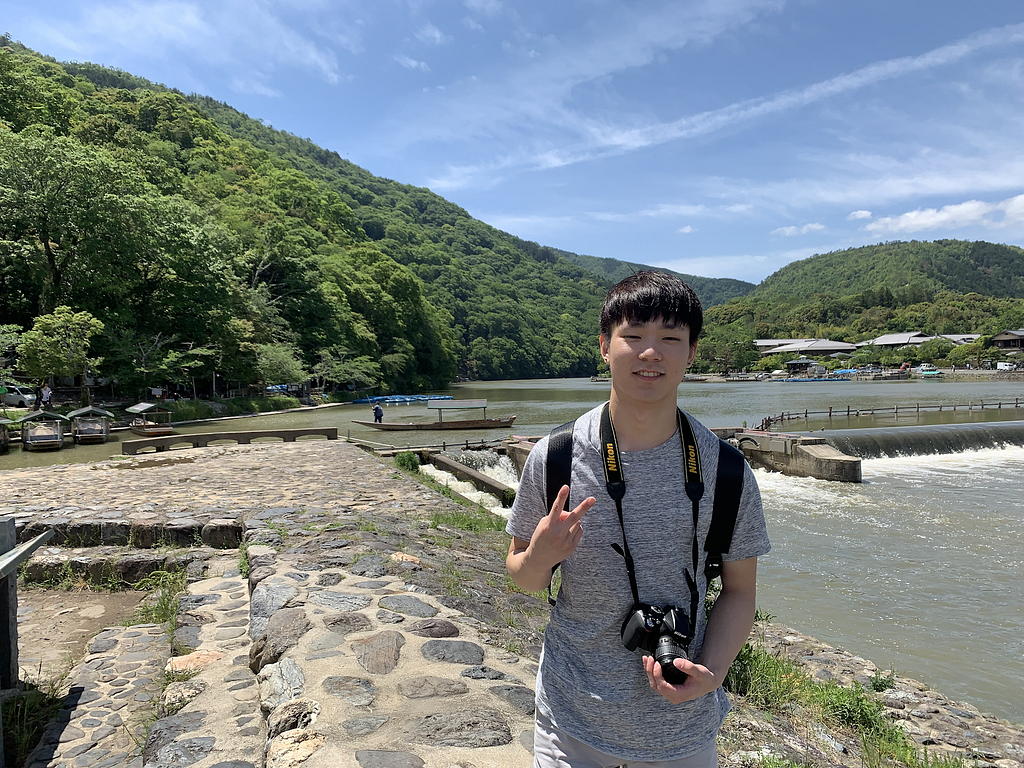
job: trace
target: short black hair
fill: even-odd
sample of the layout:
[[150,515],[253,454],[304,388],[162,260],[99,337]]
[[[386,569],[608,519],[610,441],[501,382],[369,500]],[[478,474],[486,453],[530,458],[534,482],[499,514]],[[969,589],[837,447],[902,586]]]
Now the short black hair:
[[625,278],[610,289],[605,298],[600,315],[601,335],[609,336],[613,328],[624,321],[632,323],[645,323],[658,319],[673,325],[685,325],[689,327],[691,345],[696,343],[703,327],[703,310],[699,299],[691,287],[680,278],[664,273],[651,270],[644,270]]

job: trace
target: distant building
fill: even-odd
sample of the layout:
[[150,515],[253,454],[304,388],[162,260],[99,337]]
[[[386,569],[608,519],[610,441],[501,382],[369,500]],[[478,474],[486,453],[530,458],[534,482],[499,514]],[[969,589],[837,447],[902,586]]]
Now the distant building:
[[873,339],[862,342],[857,346],[864,346],[871,345],[882,348],[889,349],[894,349],[905,346],[910,345],[918,346],[931,337],[921,332],[905,332],[886,334]]
[[1007,350],[1018,351],[1024,349],[1024,329],[1006,330],[991,337],[994,346],[1002,350]]
[[812,341],[814,339],[755,339],[754,343],[761,355],[764,356],[770,354],[774,354],[777,348],[797,343]]
[[858,347],[870,345],[886,349],[895,349],[906,346],[919,346],[925,342],[937,338],[944,338],[956,345],[959,345],[975,341],[981,336],[977,334],[946,334],[938,336],[930,336],[921,332],[904,332],[887,334],[859,343]]
[[857,345],[826,339],[810,339],[808,340],[790,340],[790,343],[776,347],[764,354],[797,354],[806,356],[811,355],[820,357],[834,354],[838,352],[853,353],[857,350]]
[[980,338],[980,334],[943,334],[939,337],[948,339],[958,345],[976,342]]

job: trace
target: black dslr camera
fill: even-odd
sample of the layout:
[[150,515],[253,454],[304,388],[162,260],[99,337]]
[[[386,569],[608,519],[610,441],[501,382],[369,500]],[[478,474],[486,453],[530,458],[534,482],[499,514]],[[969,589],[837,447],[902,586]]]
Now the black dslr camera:
[[631,652],[639,648],[653,656],[661,666],[663,675],[666,681],[673,685],[681,685],[688,676],[674,665],[674,659],[681,658],[688,659],[686,649],[690,639],[688,617],[673,606],[659,607],[639,603],[627,616],[622,626],[621,633],[622,644]]

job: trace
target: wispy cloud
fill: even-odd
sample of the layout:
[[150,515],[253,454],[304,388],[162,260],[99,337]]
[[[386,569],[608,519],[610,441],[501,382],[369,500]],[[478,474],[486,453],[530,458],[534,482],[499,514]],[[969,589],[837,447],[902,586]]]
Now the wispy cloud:
[[771,235],[793,236],[803,235],[812,232],[824,230],[825,226],[823,224],[814,222],[805,224],[799,227],[795,226],[786,226],[775,229],[770,232]]
[[675,230],[679,233],[688,234],[696,231],[694,227],[688,225]]
[[847,220],[852,221],[870,219],[872,215],[871,211],[867,210],[855,210],[847,216]]
[[929,231],[943,231],[975,226],[993,229],[1024,225],[1024,193],[995,203],[972,200],[939,208],[918,209],[900,215],[881,218],[868,224],[865,229],[874,234],[899,234]]
[[[84,5],[77,16],[67,15],[59,23],[49,20],[35,31],[39,36],[85,57],[109,60],[109,51],[127,52],[156,59],[185,55],[190,62],[229,64],[245,74],[235,76],[243,91],[252,82],[249,73],[283,65],[315,70],[330,84],[340,80],[337,60],[331,49],[320,44],[293,24],[287,14],[275,12],[274,3],[253,4],[235,0],[209,5],[181,0],[158,0],[154,2],[129,0],[125,2],[93,3]],[[350,39],[344,45],[351,47],[357,43]]]
[[404,54],[396,54],[394,60],[402,66],[409,69],[418,69],[425,72],[429,72],[431,67],[425,62],[416,60]]
[[428,23],[416,30],[415,35],[417,39],[424,43],[434,45],[441,45],[450,42],[454,39],[451,35],[447,35],[431,23]]
[[249,93],[266,97],[279,98],[284,95],[280,92],[254,79],[237,77],[232,79],[231,86],[236,92],[243,93]]
[[[457,125],[440,118],[414,138],[464,138],[475,133],[513,131],[527,123],[535,134],[546,128],[559,138],[544,138],[544,148],[526,147],[516,153],[513,165],[522,170],[535,170],[581,163],[682,140],[699,138],[789,111],[886,81],[955,63],[983,49],[1024,43],[1024,23],[984,31],[921,55],[884,60],[801,88],[743,101],[669,121],[637,126],[619,126],[608,120],[578,113],[569,107],[574,89],[583,83],[650,62],[657,52],[716,35],[751,20],[757,13],[774,7],[767,3],[750,2],[729,7],[729,13],[704,9],[706,15],[685,23],[666,9],[649,14],[615,36],[596,39],[588,46],[545,57],[544,63],[517,73],[497,92],[464,94],[459,104],[447,104],[448,113],[460,116]],[[473,176],[460,171],[463,182],[471,183]]]
[[498,0],[464,0],[464,6],[473,11],[491,16],[497,15],[502,9],[502,3]]

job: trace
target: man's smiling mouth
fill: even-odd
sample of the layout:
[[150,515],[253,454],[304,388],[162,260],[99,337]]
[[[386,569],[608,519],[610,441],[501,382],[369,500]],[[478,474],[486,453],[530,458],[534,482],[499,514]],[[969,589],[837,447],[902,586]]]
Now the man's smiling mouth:
[[656,378],[664,375],[663,373],[651,371],[637,371],[635,374],[645,378]]

